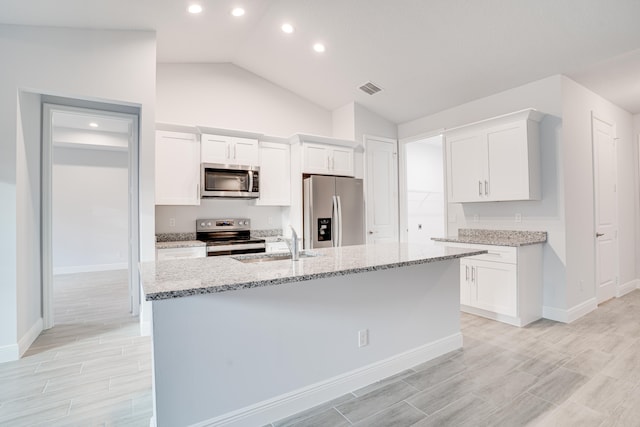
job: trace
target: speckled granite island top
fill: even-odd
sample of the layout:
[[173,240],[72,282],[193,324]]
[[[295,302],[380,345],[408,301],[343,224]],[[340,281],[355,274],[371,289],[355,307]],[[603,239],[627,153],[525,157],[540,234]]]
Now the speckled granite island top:
[[315,249],[308,252],[313,256],[294,262],[290,260],[282,260],[252,263],[244,263],[231,256],[172,260],[141,263],[140,267],[142,282],[146,300],[158,300],[176,298],[200,294],[229,291],[294,282],[394,268],[458,258],[487,253],[483,250],[444,247],[435,245],[417,245],[397,243],[364,245],[335,248]]
[[544,243],[547,239],[547,232],[537,231],[503,230],[471,229],[459,229],[457,237],[439,238],[432,238],[432,240],[441,242],[462,243],[503,246],[512,246],[514,247]]

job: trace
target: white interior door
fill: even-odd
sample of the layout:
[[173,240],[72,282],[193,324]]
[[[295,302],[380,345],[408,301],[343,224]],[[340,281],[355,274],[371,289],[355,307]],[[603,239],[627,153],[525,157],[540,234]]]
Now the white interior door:
[[616,143],[613,124],[605,122],[594,115],[592,119],[593,132],[595,212],[595,228],[596,270],[596,293],[599,304],[615,296],[617,283],[618,259],[617,236],[618,232],[617,207],[617,195]]
[[366,137],[366,170],[367,204],[367,243],[388,242],[398,241],[398,177],[397,154],[397,141],[384,138],[372,137]]

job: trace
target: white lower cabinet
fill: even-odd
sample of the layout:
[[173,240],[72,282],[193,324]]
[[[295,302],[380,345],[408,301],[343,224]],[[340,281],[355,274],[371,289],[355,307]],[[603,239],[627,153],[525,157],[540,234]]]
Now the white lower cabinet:
[[156,260],[159,261],[177,259],[193,258],[197,258],[206,257],[206,248],[204,245],[199,247],[171,248],[161,248],[156,250]]
[[448,246],[483,249],[488,250],[487,254],[461,258],[460,263],[460,298],[462,311],[486,317],[517,326],[524,326],[542,317],[542,244],[514,247],[464,244],[443,243]]
[[[517,313],[517,271],[516,264],[473,260],[464,260],[460,262],[465,269],[464,274],[461,278],[461,303],[499,314],[516,317]],[[463,299],[463,290],[465,295]]]

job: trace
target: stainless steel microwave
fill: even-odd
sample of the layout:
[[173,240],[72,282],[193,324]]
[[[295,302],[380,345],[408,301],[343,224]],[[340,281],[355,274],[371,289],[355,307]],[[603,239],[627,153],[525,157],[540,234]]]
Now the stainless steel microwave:
[[231,165],[206,163],[202,163],[201,172],[201,197],[235,198],[248,199],[259,198],[259,167],[255,166]]

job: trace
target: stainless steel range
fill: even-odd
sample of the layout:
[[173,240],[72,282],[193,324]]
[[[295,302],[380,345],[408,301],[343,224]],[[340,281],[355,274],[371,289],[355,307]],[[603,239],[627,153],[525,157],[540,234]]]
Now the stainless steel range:
[[196,220],[196,234],[198,240],[206,242],[207,250],[207,256],[216,256],[255,253],[265,252],[266,246],[264,239],[252,239],[250,235],[250,220],[246,218],[237,218],[235,219],[200,219]]

